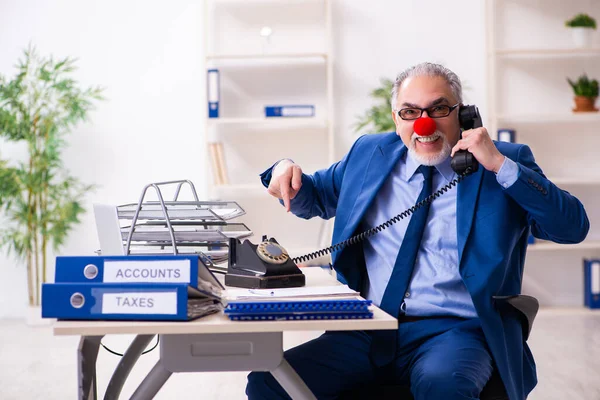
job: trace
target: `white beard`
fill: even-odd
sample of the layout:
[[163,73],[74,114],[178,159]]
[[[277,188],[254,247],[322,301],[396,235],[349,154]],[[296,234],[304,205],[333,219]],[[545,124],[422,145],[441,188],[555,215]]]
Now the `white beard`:
[[434,166],[439,164],[445,161],[451,153],[452,148],[445,135],[441,131],[437,130],[431,135],[433,137],[438,136],[443,141],[442,148],[438,153],[425,155],[417,152],[416,149],[416,141],[418,136],[415,132],[411,137],[411,141],[408,147],[408,151],[411,157],[417,161],[422,165],[429,166]]

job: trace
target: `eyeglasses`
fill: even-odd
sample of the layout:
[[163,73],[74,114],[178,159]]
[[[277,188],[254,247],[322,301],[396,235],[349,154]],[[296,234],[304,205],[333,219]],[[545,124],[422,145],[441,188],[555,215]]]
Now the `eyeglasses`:
[[431,118],[440,118],[448,116],[460,103],[458,103],[452,106],[444,105],[438,105],[426,108],[405,108],[398,110],[398,114],[402,120],[416,120],[422,116],[423,111],[427,111],[427,115]]

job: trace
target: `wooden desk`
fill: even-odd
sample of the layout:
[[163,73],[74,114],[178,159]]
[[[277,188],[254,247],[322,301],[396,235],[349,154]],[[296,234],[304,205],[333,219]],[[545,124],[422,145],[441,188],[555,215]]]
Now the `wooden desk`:
[[[340,320],[279,321],[231,321],[222,312],[189,322],[92,321],[57,321],[54,325],[54,335],[80,335],[81,339],[77,350],[78,364],[78,399],[96,400],[96,361],[102,336],[110,334],[137,334],[112,375],[105,394],[105,399],[117,399],[129,374],[142,352],[156,334],[160,335],[160,359],[132,395],[132,399],[152,399],[174,372],[239,371],[270,371],[282,386],[293,399],[316,399],[312,393],[283,357],[283,331],[307,331],[380,330],[397,329],[397,320],[374,306],[374,319]],[[320,285],[324,283],[322,274],[310,272],[306,269],[307,285]],[[325,283],[330,284],[337,282],[331,276]]]

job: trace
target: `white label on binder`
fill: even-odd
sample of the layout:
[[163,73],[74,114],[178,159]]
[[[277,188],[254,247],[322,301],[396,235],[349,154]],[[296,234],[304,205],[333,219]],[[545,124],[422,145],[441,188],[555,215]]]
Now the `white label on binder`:
[[102,296],[102,314],[160,314],[173,315],[177,314],[177,292],[133,292],[111,293],[104,293]]
[[504,142],[511,142],[511,136],[509,132],[507,131],[500,131],[498,140]]
[[600,262],[593,262],[591,265],[591,293],[595,295],[600,293]]
[[314,111],[312,107],[282,107],[281,111],[281,115],[285,117],[299,117],[312,116]]
[[219,101],[219,74],[217,70],[208,71],[208,102],[215,103]]
[[104,264],[103,283],[141,282],[176,283],[190,283],[190,272],[191,266],[190,260],[163,260],[141,261],[112,261],[106,260]]

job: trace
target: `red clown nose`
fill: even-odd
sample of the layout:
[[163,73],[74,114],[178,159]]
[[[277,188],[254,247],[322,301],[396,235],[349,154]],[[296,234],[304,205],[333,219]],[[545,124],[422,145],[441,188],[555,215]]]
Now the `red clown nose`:
[[429,136],[433,134],[436,130],[436,125],[435,121],[431,118],[427,117],[423,117],[417,119],[414,124],[414,130],[418,135],[423,136]]

